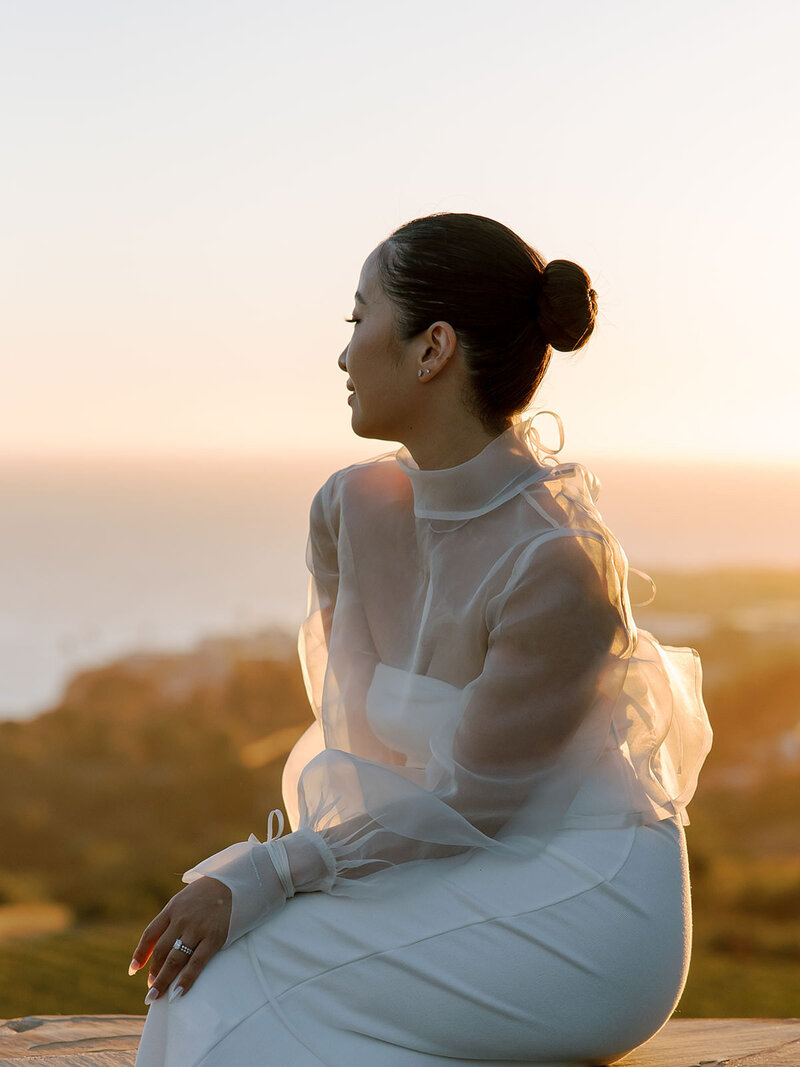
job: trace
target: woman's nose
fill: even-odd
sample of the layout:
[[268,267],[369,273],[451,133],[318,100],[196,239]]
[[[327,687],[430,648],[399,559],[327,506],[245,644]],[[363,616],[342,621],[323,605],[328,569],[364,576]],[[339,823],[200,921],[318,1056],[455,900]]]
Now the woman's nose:
[[346,360],[347,352],[347,348],[345,348],[340,355],[337,362],[339,367],[342,371],[347,371]]

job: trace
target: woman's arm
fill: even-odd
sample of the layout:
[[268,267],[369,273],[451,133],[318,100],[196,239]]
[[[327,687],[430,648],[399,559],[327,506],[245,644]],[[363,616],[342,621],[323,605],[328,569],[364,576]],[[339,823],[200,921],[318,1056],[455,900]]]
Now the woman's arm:
[[[531,545],[522,553],[507,584],[488,605],[489,641],[482,672],[464,691],[457,729],[444,728],[432,737],[425,789],[372,762],[360,761],[348,753],[327,749],[307,765],[299,781],[301,826],[318,831],[336,860],[336,877],[329,891],[348,892],[346,882],[397,863],[448,855],[474,847],[493,847],[497,836],[525,805],[524,833],[543,833],[557,826],[605,744],[613,707],[623,683],[632,641],[621,605],[621,586],[608,545],[599,536],[570,533]],[[293,858],[291,838],[286,840],[294,877],[313,885],[313,869]]]
[[[185,880],[220,881],[232,891],[232,911],[225,945],[262,922],[296,891],[321,890],[350,896],[369,889],[363,877],[387,867],[479,849],[513,851],[503,832],[510,827],[524,838],[536,833],[540,841],[557,826],[605,744],[612,712],[622,686],[631,643],[621,608],[621,585],[607,545],[600,536],[570,532],[529,546],[521,555],[505,587],[490,602],[487,609],[488,645],[482,672],[464,690],[457,728],[445,726],[433,735],[425,787],[400,774],[396,766],[327,747],[306,766],[299,779],[300,828],[280,841],[239,843],[184,875]],[[320,601],[321,644],[332,641],[334,601],[330,583]],[[174,928],[158,944],[165,949]]]

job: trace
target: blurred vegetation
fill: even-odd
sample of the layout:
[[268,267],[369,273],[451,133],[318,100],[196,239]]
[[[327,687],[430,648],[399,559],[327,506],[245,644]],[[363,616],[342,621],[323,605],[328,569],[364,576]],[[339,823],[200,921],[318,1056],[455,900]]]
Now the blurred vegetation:
[[[144,926],[180,886],[180,873],[209,854],[254,832],[263,839],[267,812],[280,805],[280,775],[288,746],[311,719],[296,657],[259,652],[255,645],[226,637],[184,654],[139,654],[75,676],[57,707],[31,721],[0,724],[0,1019],[35,1013],[144,1012],[145,978],[126,976],[128,960]],[[692,967],[677,1016],[797,1016],[800,970],[800,628],[786,622],[785,604],[800,601],[800,573],[721,572],[687,575],[657,575],[659,612],[687,618],[685,641],[662,635],[643,609],[634,610],[637,620],[667,644],[690,644],[701,653],[704,671],[704,696],[715,734],[687,826],[694,915]],[[702,636],[690,632],[700,606],[703,610]],[[253,745],[273,734],[277,744]],[[254,751],[271,761],[259,767]]]

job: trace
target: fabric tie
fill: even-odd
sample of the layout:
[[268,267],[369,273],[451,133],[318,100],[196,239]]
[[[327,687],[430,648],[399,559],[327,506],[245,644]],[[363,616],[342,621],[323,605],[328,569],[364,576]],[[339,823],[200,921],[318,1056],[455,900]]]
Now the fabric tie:
[[[295,895],[295,889],[284,843],[278,840],[283,833],[285,826],[284,816],[281,809],[273,809],[268,816],[267,825],[267,835],[265,844],[274,846],[269,851],[273,864],[286,896],[288,900]],[[274,830],[273,819],[277,825],[277,834]]]
[[[282,809],[273,809],[268,816],[267,825],[267,832],[266,841],[267,843],[275,839],[280,838],[284,831],[285,825],[284,815]],[[274,817],[277,824],[277,833],[274,832],[273,823]]]
[[650,583],[652,591],[650,596],[647,600],[640,602],[631,602],[634,607],[645,606],[653,602],[657,591],[656,584],[651,576],[644,572],[636,568],[629,566],[629,572],[635,573]]
[[[559,415],[554,411],[547,409],[541,409],[528,420],[526,435],[532,448],[537,452],[547,454],[542,457],[542,463],[549,465],[556,463],[552,458],[564,447],[565,437],[563,423]],[[533,422],[542,414],[552,415],[556,422],[559,433],[559,442],[557,448],[551,448],[543,444],[538,430],[533,426]]]

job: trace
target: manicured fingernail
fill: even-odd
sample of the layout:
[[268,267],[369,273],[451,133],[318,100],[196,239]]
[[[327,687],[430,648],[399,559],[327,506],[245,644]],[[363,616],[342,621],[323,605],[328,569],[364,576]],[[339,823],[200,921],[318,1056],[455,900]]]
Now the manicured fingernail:
[[144,1000],[145,1005],[150,1005],[158,998],[159,994],[158,990],[154,987],[149,990],[149,991]]
[[178,986],[170,992],[168,999],[170,1003],[182,995],[184,991],[182,986]]
[[128,969],[128,975],[131,976],[133,975],[140,969],[141,965],[138,960],[134,957],[132,959]]
[[147,980],[148,988],[152,987],[156,979],[156,975],[152,972],[149,972]]

